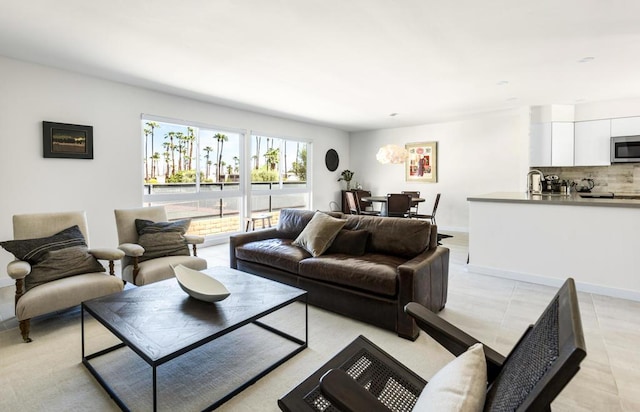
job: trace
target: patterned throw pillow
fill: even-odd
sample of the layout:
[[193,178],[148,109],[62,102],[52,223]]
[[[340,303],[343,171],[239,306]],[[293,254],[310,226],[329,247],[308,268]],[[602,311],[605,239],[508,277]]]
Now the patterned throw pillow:
[[49,237],[21,240],[15,240],[0,242],[0,246],[13,254],[17,259],[26,261],[32,265],[31,273],[25,279],[25,286],[27,290],[54,280],[85,273],[104,272],[105,268],[88,252],[88,248],[82,233],[77,225],[75,225]]
[[138,242],[145,250],[144,254],[138,258],[140,262],[160,257],[171,256],[187,256],[190,254],[186,240],[184,236],[189,227],[191,219],[187,219],[170,222],[155,222],[147,220],[137,219],[135,221],[137,231],[139,236]]

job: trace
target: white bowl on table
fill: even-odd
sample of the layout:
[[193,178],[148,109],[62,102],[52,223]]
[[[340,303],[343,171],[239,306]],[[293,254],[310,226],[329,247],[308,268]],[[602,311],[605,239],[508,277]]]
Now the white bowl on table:
[[220,282],[212,277],[205,274],[199,271],[191,269],[182,265],[172,266],[179,285],[189,296],[202,301],[211,302],[215,302],[223,300],[231,294],[226,287]]

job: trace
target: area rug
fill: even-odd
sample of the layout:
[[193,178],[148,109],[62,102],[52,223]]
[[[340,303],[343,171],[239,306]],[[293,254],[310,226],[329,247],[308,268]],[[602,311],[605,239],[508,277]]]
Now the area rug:
[[[81,313],[78,308],[32,321],[32,343],[24,344],[17,329],[0,332],[0,410],[42,411],[118,411],[118,407],[81,362]],[[450,354],[424,333],[414,342],[399,338],[396,334],[326,311],[310,306],[308,311],[309,321],[309,347],[286,362],[220,407],[219,411],[279,411],[276,400],[302,381],[359,335],[363,334],[427,380],[452,358]],[[224,390],[224,386],[233,386],[247,370],[261,362],[262,354],[283,349],[284,341],[265,335],[261,328],[254,327],[196,352],[176,364],[169,363],[158,367],[159,389],[159,410],[200,410],[210,403],[215,391]],[[103,357],[95,359],[97,367],[132,410],[151,410],[151,368],[128,349],[121,349]],[[88,354],[118,343],[117,339],[96,321],[89,319],[85,326]],[[285,324],[293,330],[300,330],[299,316],[284,312],[271,315],[270,322]],[[247,367],[231,374],[223,373],[238,363]],[[304,310],[304,304],[291,305],[293,311]]]
[[451,238],[454,236],[446,234],[438,233],[438,243],[439,245],[443,244],[441,242],[442,239]]

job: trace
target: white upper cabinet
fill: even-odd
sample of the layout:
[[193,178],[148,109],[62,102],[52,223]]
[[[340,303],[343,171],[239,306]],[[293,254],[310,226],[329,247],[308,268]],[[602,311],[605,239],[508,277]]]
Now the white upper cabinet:
[[625,118],[619,118],[611,120],[611,136],[627,136],[640,135],[640,117],[627,117]]
[[530,148],[530,166],[536,167],[547,166],[551,166],[551,123],[547,122],[545,123],[535,123],[531,125]]
[[575,122],[575,149],[574,166],[595,166],[610,165],[610,146],[612,123],[611,119],[588,121]]
[[551,166],[574,166],[574,122],[551,122]]

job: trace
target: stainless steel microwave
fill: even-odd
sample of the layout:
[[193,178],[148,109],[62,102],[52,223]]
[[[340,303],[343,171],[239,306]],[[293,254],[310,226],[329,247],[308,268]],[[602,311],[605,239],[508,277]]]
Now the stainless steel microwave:
[[610,153],[611,159],[611,163],[636,162],[640,162],[640,136],[623,136],[619,137],[611,137],[611,148]]

